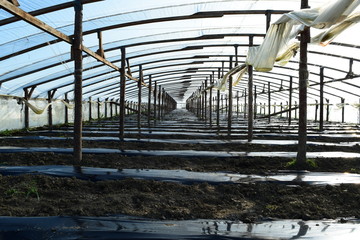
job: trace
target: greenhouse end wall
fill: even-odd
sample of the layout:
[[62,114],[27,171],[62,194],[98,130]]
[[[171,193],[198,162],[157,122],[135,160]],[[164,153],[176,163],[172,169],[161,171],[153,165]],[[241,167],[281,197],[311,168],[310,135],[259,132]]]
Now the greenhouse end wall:
[[[16,97],[0,95],[0,131],[21,129],[25,128],[25,104]],[[83,101],[83,121],[90,121],[90,102],[91,104],[91,119],[106,118],[111,117],[111,111],[114,117],[118,112],[115,104],[110,104],[105,102],[87,101]],[[65,104],[60,100],[54,100],[52,104],[52,113],[53,125],[61,124],[65,124]],[[37,114],[30,109],[29,110],[29,127],[32,128],[48,125],[48,111],[46,110],[41,114]],[[360,111],[359,107],[354,107],[350,105],[345,107],[345,114],[344,121],[350,123],[360,123]],[[335,106],[336,104],[330,108],[329,120],[335,122],[341,122],[341,108]],[[28,101],[33,105],[40,109],[44,109],[48,104],[47,99],[33,99]],[[315,120],[315,106],[309,105],[307,113],[309,120]],[[74,109],[68,109],[68,123],[74,123]],[[295,116],[295,112],[293,111],[293,117]],[[323,113],[326,114],[326,109]],[[71,101],[70,104],[74,105]]]
[[[19,98],[8,96],[0,96],[0,131],[12,130],[21,129],[25,128],[25,103],[20,101],[19,102]],[[53,100],[52,107],[52,121],[53,125],[61,124],[65,124],[65,104],[60,100]],[[43,126],[48,125],[48,110],[45,110],[42,114],[37,114],[29,108],[29,126],[30,128]],[[105,117],[105,106],[104,102],[100,103],[100,112],[98,112],[98,102],[91,102],[91,119],[97,119],[99,113],[100,117]],[[40,109],[44,109],[48,103],[47,99],[33,99],[28,102]],[[83,120],[87,122],[90,118],[89,109],[90,109],[90,105],[88,101],[84,101],[83,104]],[[68,122],[73,124],[74,120],[74,109],[68,109]],[[106,104],[108,108],[107,111],[110,111],[110,104]],[[113,111],[115,114],[115,107],[112,103]],[[70,104],[74,104],[71,101]]]

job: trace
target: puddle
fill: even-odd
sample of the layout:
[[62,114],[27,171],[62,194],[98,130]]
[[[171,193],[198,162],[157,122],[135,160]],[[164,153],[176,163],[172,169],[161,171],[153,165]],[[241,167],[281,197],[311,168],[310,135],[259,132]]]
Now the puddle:
[[160,221],[124,216],[115,216],[111,217],[4,217],[0,217],[0,239],[26,239],[30,240],[71,239],[190,239],[267,239],[271,240],[280,239],[300,239],[323,240],[335,239],[358,240],[360,233],[360,227],[359,220],[352,219],[343,224],[336,220],[312,221],[290,220],[267,221],[250,224],[225,220],[198,220],[176,221]]
[[183,170],[169,170],[147,169],[121,169],[101,168],[81,167],[81,169],[76,169],[72,166],[52,165],[54,166],[6,166],[0,167],[0,174],[5,175],[37,174],[62,177],[76,177],[80,179],[96,181],[107,180],[119,180],[129,178],[174,182],[185,184],[189,184],[206,182],[210,184],[230,184],[251,183],[260,182],[293,185],[305,184],[316,185],[328,185],[351,184],[360,184],[360,174],[317,172],[288,172],[270,173],[266,175],[251,175],[230,173],[218,172],[194,172]]

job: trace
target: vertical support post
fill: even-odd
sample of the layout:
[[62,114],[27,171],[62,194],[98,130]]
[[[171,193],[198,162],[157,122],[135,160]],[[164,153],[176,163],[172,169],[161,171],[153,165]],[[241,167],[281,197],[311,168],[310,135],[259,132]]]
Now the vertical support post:
[[323,131],[324,119],[324,67],[321,67],[320,70],[320,109],[319,126],[319,130],[322,131]]
[[[360,124],[360,106],[358,109],[358,124]],[[360,105],[360,98],[359,100],[359,107]]]
[[205,112],[204,105],[205,107],[204,101],[205,103],[204,87],[204,82],[202,82],[202,85],[200,87],[200,110],[201,120],[204,120],[205,115],[204,110]]
[[105,118],[108,118],[108,108],[107,105],[108,107],[108,102],[109,98],[106,98],[104,102],[105,112]]
[[290,76],[290,80],[289,93],[289,103],[288,110],[289,108],[288,117],[288,123],[289,127],[291,125],[292,117],[292,110],[291,112],[292,105],[292,101],[293,85],[293,78],[294,77]]
[[271,21],[271,10],[267,10],[265,14],[266,16],[266,33],[270,27]]
[[329,99],[325,99],[326,101],[327,106],[326,109],[327,110],[326,117],[326,121],[328,122],[329,121],[329,117],[330,107]]
[[[300,167],[304,167],[306,164],[306,155],[307,147],[306,149],[307,137],[307,83],[308,79],[307,58],[307,50],[308,44],[310,40],[310,28],[306,26],[301,34],[300,43],[300,53],[299,76],[299,128],[298,144],[297,163]],[[301,0],[301,9],[308,8],[308,0]]]
[[121,60],[120,79],[120,103],[119,130],[119,137],[120,141],[123,141],[124,140],[125,120],[125,113],[126,105],[125,100],[126,80],[126,51],[125,47],[121,47]]
[[[212,116],[213,100],[212,91],[213,89],[214,88],[210,87],[209,94],[209,118],[210,128],[212,128]],[[210,86],[211,86],[213,85],[213,75],[210,75]]]
[[113,103],[114,99],[110,99],[109,106],[110,104],[110,118],[113,118]]
[[51,131],[53,125],[52,110],[52,104],[51,106],[52,98],[52,91],[48,91],[48,98],[47,100],[49,105],[48,110],[48,125]]
[[75,0],[74,4],[75,12],[75,17],[74,38],[72,48],[73,48],[73,52],[75,68],[75,85],[74,89],[75,97],[75,108],[74,131],[74,165],[76,168],[80,167],[80,163],[82,159],[82,78],[83,66],[82,59],[83,61],[82,54],[82,20],[83,16],[82,11],[82,0]]
[[[233,108],[233,88],[232,84],[233,82],[233,78],[231,75],[229,78],[229,86],[228,107],[228,134],[230,137],[231,133],[232,124]],[[229,69],[232,69],[232,64],[233,58],[231,57],[230,56]]]
[[154,125],[156,124],[157,114],[157,83],[155,80],[154,92],[154,96],[153,94],[154,100],[154,117],[153,115],[154,119]]
[[224,61],[222,61],[221,75],[221,79],[224,75]]
[[237,91],[236,100],[237,98],[237,105],[236,109],[237,115],[237,119],[239,116],[239,91]]
[[161,117],[161,107],[162,109],[161,102],[161,94],[162,96],[161,86],[159,86],[158,97],[158,103],[159,101],[158,106],[159,106],[158,109],[158,118],[160,121]]
[[208,78],[207,76],[205,81],[204,96],[204,100],[205,98],[204,105],[204,111],[205,115],[204,113],[205,122],[206,124],[207,116],[207,111],[208,107],[207,109],[208,103],[207,89],[208,83]]
[[318,104],[318,100],[315,100],[315,122],[317,122],[318,118],[317,120],[318,115],[317,117],[318,114],[318,110],[319,106]]
[[194,107],[195,107],[194,112],[198,118],[199,116],[199,108],[198,93],[198,88],[195,92],[194,101]]
[[353,68],[353,64],[354,60],[352,57],[349,61],[349,71],[346,77],[347,78],[353,78],[354,77]]
[[238,66],[238,45],[233,46],[235,47],[235,66]]
[[345,98],[341,98],[342,113],[342,123],[346,122],[345,121]]
[[[119,104],[116,104],[115,107],[115,115],[117,116],[120,114],[118,112],[119,108],[119,106],[118,108]],[[119,99],[117,99],[116,102],[119,102]]]
[[257,113],[257,88],[255,84],[254,89],[254,119],[256,119]]
[[[250,64],[248,67],[248,142],[251,142],[253,138],[253,123],[254,119],[253,102],[253,68]],[[253,46],[253,35],[249,36],[249,47]]]
[[148,111],[147,109],[148,115],[148,128],[150,128],[151,114],[151,96],[152,86],[152,82],[151,75],[149,75],[149,79],[148,86],[149,87],[148,92]]
[[295,102],[295,109],[296,107],[295,112],[295,119],[299,118],[298,117],[297,114],[298,110],[297,112],[298,105],[296,100]]
[[[25,103],[24,114],[24,119],[25,125],[25,129],[28,129],[29,127],[29,108]],[[27,102],[30,99],[29,92],[27,88],[25,88],[24,91],[24,97]]]
[[102,36],[102,32],[100,31],[98,31],[97,34],[99,42],[99,49],[97,50],[97,54],[104,58],[105,57],[104,54],[103,45]]
[[[358,109],[358,124],[360,124],[360,106]],[[359,107],[360,105],[360,98],[359,100]]]
[[197,89],[196,98],[195,96],[196,100],[195,98],[196,110],[196,115],[199,119],[199,96],[198,92],[199,94],[199,89]]
[[88,101],[89,107],[89,121],[93,120],[92,119],[92,101],[91,103],[92,100],[90,96],[89,99],[89,103]]
[[97,104],[97,117],[99,121],[101,117],[100,108],[100,103],[101,103],[99,98],[98,97]]
[[[220,128],[220,121],[219,123],[220,119],[220,90],[217,90],[217,107],[216,111],[217,117],[216,122],[218,130],[219,132]],[[220,67],[218,70],[218,79],[220,79]]]
[[166,93],[164,88],[162,88],[161,101],[161,107],[162,105],[161,110],[161,118],[162,120],[164,115],[165,109],[165,99]]
[[139,65],[139,72],[138,89],[138,104],[137,111],[138,109],[137,116],[137,126],[140,133],[141,125],[141,112],[142,94],[142,86],[143,78],[142,65]]
[[52,90],[54,91],[48,91],[48,105],[49,103],[48,112],[48,121],[49,129],[52,130],[53,124],[53,120],[52,105],[51,105],[53,97],[56,91],[57,90]]
[[247,118],[247,90],[245,87],[244,92],[244,118]]
[[224,100],[225,102],[225,112],[227,115],[229,110],[228,107],[228,94],[225,94]]
[[271,89],[270,82],[268,82],[268,121],[270,124],[271,120]]
[[[65,105],[65,119],[64,120],[65,124],[68,124],[68,108],[66,104]],[[69,94],[65,93],[64,101],[67,103],[69,103],[68,96],[68,95]]]

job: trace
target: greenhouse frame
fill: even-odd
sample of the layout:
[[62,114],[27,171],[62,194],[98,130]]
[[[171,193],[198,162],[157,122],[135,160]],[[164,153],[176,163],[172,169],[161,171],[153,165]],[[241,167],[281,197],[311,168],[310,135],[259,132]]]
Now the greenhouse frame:
[[[111,240],[110,233],[117,237],[144,238],[195,239],[198,234],[209,239],[217,234],[234,239],[287,239],[306,236],[312,239],[324,239],[331,234],[339,238],[358,236],[359,204],[353,201],[342,204],[334,202],[331,198],[343,199],[351,191],[350,199],[360,198],[360,149],[360,86],[357,82],[360,76],[360,45],[358,41],[360,14],[359,0],[162,0],[153,1],[135,0],[62,0],[52,1],[0,0],[0,142],[0,174],[10,178],[3,180],[4,209],[0,208],[0,221],[5,224],[0,230],[0,237],[13,236],[23,237],[5,223],[11,215],[25,235],[26,217],[47,216],[55,221],[47,227],[35,218],[33,225],[43,229],[34,239],[43,239],[50,228],[56,228],[54,237],[72,237],[60,224],[79,227],[77,221],[83,221],[84,228],[93,229],[92,221],[107,221],[131,228],[136,225],[143,235],[127,235],[108,226],[99,230]],[[133,194],[133,209],[96,210],[102,203],[90,203],[92,211],[82,211],[54,204],[52,212],[39,209],[33,212],[13,210],[17,198],[45,201],[47,188],[39,182],[67,178],[75,181],[106,182],[143,181],[129,184],[147,186],[156,198],[157,188],[164,190],[161,194],[188,186],[193,193],[204,186],[204,201],[198,211],[180,204],[197,201],[192,197],[164,206],[155,202],[145,210],[146,198],[133,190],[116,192],[112,198],[122,198],[127,194]],[[227,197],[227,193],[221,194],[219,184],[234,186],[227,201],[241,205],[242,211],[224,207],[216,203],[207,203],[208,195]],[[215,219],[217,226],[207,225],[208,233],[191,229],[184,220],[197,221],[196,219]],[[114,219],[70,220],[61,216],[104,216],[122,214]],[[274,221],[288,230],[270,230],[263,224],[266,217],[286,220]],[[297,199],[289,210],[279,203],[282,196]],[[308,188],[309,194],[287,193],[294,184],[299,188]],[[324,231],[315,223],[307,221],[326,219],[329,230]],[[137,222],[136,217],[148,217],[156,220],[159,225],[152,228],[147,218]],[[322,198],[324,202],[319,202],[315,211],[306,203]],[[173,235],[163,228],[161,220],[172,227]],[[265,192],[260,201],[249,192]],[[179,184],[174,187],[147,185],[152,184]],[[201,229],[202,223],[193,222],[192,227]],[[95,238],[94,229],[84,235]],[[92,193],[92,199],[106,193]],[[231,220],[235,227],[231,231],[228,224]],[[336,226],[340,217],[344,227]],[[30,180],[15,180],[28,175]],[[36,184],[23,187],[25,181]],[[263,223],[249,228],[258,220]],[[79,200],[73,195],[68,201]],[[351,223],[354,230],[346,230]],[[188,195],[176,192],[171,195]],[[50,179],[39,179],[39,175]],[[147,233],[149,229],[157,234]]]

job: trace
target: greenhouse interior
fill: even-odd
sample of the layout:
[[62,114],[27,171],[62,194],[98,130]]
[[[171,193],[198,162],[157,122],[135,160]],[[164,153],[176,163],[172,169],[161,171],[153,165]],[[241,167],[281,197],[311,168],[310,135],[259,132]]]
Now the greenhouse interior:
[[52,1],[0,0],[0,188],[0,239],[310,239],[360,239],[360,94],[360,44],[358,39],[360,31],[360,0],[131,0],[62,0]]

